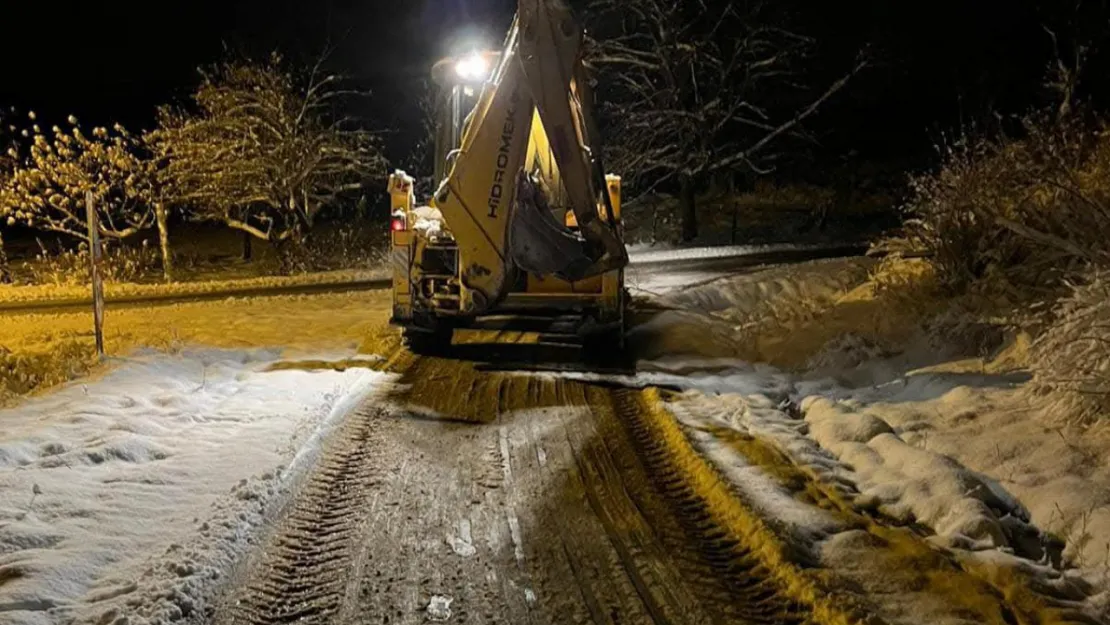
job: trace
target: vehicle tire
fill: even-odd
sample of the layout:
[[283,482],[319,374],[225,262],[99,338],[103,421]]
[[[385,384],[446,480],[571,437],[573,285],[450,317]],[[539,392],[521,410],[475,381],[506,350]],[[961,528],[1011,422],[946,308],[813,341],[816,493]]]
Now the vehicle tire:
[[453,336],[453,328],[449,326],[438,326],[430,329],[420,328],[407,328],[403,331],[402,338],[405,345],[411,352],[421,355],[431,355],[442,354],[450,348]]

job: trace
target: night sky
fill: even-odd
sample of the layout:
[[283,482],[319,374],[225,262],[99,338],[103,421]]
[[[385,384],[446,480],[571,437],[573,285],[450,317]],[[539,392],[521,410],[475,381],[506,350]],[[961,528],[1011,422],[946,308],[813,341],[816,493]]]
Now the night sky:
[[[312,59],[329,43],[335,50],[329,63],[375,93],[362,112],[371,127],[410,128],[415,102],[411,89],[432,62],[464,38],[499,44],[512,16],[514,0],[418,0],[395,2],[364,0],[198,0],[157,3],[85,2],[70,7],[46,1],[6,3],[0,22],[0,103],[34,108],[46,118],[74,113],[91,124],[120,120],[133,127],[150,126],[155,105],[185,99],[196,79],[196,67],[220,59],[225,48],[258,56],[276,48],[295,59]],[[831,152],[861,151],[866,158],[917,162],[940,133],[994,112],[1019,113],[1043,101],[1041,82],[1051,49],[1041,24],[1052,23],[1067,37],[1070,5],[1062,1],[1004,0],[858,0],[847,2],[780,0],[790,5],[798,29],[819,41],[811,67],[811,81],[831,79],[849,65],[856,51],[869,45],[876,65],[813,122],[824,146]],[[1109,39],[1103,4],[1088,2],[1079,27],[1100,43]],[[1088,83],[1102,85],[1104,55],[1097,56]]]

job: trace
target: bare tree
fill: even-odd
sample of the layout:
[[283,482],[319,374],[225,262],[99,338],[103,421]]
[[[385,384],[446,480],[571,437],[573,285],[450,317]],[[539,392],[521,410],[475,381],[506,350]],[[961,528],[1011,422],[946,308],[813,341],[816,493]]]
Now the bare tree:
[[[1091,6],[1098,3],[1086,3],[1082,0],[1075,0],[1070,7],[1062,6],[1057,8],[1055,14],[1049,17],[1042,27],[1052,44],[1053,59],[1047,65],[1045,86],[1052,95],[1055,101],[1057,120],[1064,120],[1072,115],[1076,108],[1081,79],[1086,65],[1094,50],[1093,42],[1095,37],[1101,37],[1102,31],[1091,32],[1092,24],[1097,24],[1096,28],[1105,28],[1106,7]],[[1057,35],[1063,32],[1063,37]]]
[[599,73],[598,91],[607,107],[611,164],[629,179],[630,186],[644,187],[677,182],[681,197],[682,235],[686,241],[697,235],[696,185],[707,177],[731,172],[768,173],[778,155],[769,148],[787,135],[800,133],[802,123],[865,66],[861,59],[845,75],[816,94],[802,86],[802,62],[813,42],[782,27],[768,4],[758,2],[686,0],[592,0],[588,10],[593,28],[587,59]]
[[[37,124],[35,114],[31,111],[28,115],[30,126],[20,132],[26,141],[23,151],[10,147],[9,156],[16,163],[0,189],[0,208],[10,226],[19,223],[35,229],[57,233],[83,241],[88,241],[86,195],[91,192],[96,201],[101,236],[111,240],[123,240],[155,226],[165,227],[165,220],[156,217],[156,191],[151,161],[146,156],[142,141],[117,123],[112,128],[96,127],[87,135],[73,116],[68,117],[68,128],[53,126],[47,133]],[[163,247],[163,267],[169,267],[168,245]],[[169,236],[163,231],[162,238],[166,242]]]
[[202,74],[202,81],[193,98],[193,110],[162,109],[158,129],[148,136],[173,203],[187,207],[198,219],[220,222],[277,246],[306,234],[320,211],[343,195],[359,190],[366,179],[384,174],[385,161],[373,136],[353,125],[352,120],[337,113],[341,98],[352,93],[343,89],[339,76],[324,73],[320,63],[304,74],[288,70],[276,53],[264,62],[241,61],[225,63]]

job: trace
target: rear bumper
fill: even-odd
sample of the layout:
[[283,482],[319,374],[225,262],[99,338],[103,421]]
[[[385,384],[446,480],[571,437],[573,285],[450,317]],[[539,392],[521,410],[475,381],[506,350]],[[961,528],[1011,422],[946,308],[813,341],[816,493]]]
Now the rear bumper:
[[530,310],[511,313],[501,310],[488,314],[471,317],[399,317],[395,316],[390,319],[390,324],[407,330],[428,331],[442,324],[446,324],[455,329],[528,332],[582,336],[623,330],[623,324],[620,314],[608,319],[592,314],[569,314],[561,310]]

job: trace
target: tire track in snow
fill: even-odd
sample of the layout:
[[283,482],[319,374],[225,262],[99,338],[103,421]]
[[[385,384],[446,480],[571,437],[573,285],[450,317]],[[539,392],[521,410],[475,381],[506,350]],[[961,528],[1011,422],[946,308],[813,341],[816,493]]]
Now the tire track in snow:
[[379,470],[372,455],[379,410],[364,405],[353,412],[334,437],[277,530],[267,543],[265,552],[240,590],[232,598],[226,614],[218,615],[214,622],[232,625],[269,625],[287,623],[331,623],[345,603],[348,590],[348,570],[353,563],[368,489],[374,484]]

